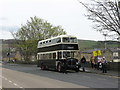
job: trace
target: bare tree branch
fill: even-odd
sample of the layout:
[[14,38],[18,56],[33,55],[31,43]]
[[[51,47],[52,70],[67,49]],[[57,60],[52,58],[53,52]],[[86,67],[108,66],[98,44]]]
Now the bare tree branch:
[[93,2],[90,4],[81,2],[78,0],[79,4],[80,3],[87,9],[88,13],[86,16],[88,17],[88,19],[93,21],[94,22],[96,26],[93,28],[101,32],[102,31],[106,30],[110,32],[113,31],[111,32],[116,32],[116,35],[117,33],[119,38],[120,34],[120,1],[116,0],[118,1],[103,0],[90,0]]

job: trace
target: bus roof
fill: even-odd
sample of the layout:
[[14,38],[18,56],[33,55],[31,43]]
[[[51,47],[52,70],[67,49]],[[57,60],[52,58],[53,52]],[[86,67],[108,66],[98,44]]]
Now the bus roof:
[[72,37],[77,38],[75,36],[71,35],[61,35],[47,39],[39,41],[39,42],[43,42],[48,40],[55,39],[61,37]]

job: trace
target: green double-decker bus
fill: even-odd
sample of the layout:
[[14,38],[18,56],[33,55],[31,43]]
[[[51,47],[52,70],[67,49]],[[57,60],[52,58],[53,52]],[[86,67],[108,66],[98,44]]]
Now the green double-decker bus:
[[63,70],[64,66],[64,60],[66,63],[66,69],[68,70],[72,70],[79,71],[79,66],[78,61],[75,57],[75,55],[78,50],[78,42],[76,37],[75,36],[67,35],[63,35],[55,37],[48,39],[39,41],[38,44],[38,48],[37,46],[38,50],[37,57],[38,62],[37,65],[39,68],[40,66],[42,70],[49,69],[55,69],[60,72]]

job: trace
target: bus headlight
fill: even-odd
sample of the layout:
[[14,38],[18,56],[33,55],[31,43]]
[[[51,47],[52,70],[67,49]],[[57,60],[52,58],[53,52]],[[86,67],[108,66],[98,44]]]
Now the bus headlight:
[[76,64],[79,64],[77,61]]

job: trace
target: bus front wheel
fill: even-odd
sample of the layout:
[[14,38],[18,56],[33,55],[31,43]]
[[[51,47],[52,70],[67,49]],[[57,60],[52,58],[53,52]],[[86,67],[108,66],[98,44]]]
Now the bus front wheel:
[[79,68],[77,68],[76,67],[75,72],[79,72]]

